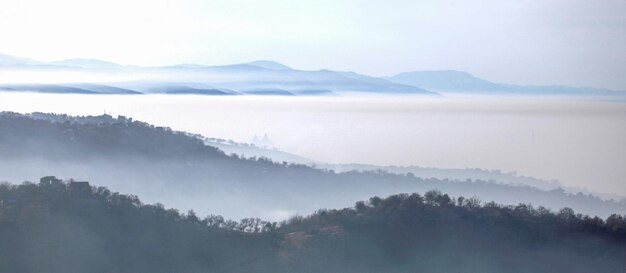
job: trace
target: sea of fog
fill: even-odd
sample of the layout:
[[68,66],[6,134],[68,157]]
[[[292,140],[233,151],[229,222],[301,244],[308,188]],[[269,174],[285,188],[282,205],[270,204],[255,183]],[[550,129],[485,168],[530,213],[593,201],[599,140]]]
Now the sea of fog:
[[74,95],[19,93],[0,93],[0,111],[65,113],[73,115],[122,115],[157,125],[218,138],[230,139],[240,142],[250,142],[254,135],[268,135],[277,148],[322,162],[337,163],[362,163],[384,165],[415,165],[428,167],[500,169],[538,178],[559,180],[563,185],[584,188],[593,191],[626,195],[626,103],[588,101],[563,98],[433,98],[398,96],[376,97],[337,96],[329,97],[211,96],[179,95]]

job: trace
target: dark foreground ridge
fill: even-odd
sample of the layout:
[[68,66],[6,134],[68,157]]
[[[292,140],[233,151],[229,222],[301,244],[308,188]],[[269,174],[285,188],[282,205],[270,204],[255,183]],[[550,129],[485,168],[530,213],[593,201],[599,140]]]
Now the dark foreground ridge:
[[336,210],[321,210],[307,217],[296,217],[281,223],[273,223],[251,218],[236,222],[212,215],[201,219],[192,211],[183,214],[158,204],[146,206],[135,196],[111,192],[107,188],[90,186],[87,182],[65,181],[46,176],[38,183],[4,184],[0,186],[0,272],[252,272],[586,272],[623,272],[626,267],[626,221],[622,215],[612,215],[605,220],[584,216],[566,208],[554,213],[542,207],[534,208],[528,205],[504,206],[493,203],[484,204],[475,199],[454,198],[434,190],[424,194],[400,194],[382,198],[374,197],[365,202],[357,202],[354,207]]

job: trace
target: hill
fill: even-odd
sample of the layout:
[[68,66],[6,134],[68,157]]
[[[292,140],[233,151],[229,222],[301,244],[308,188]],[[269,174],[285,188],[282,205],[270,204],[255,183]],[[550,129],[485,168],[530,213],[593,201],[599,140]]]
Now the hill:
[[[521,175],[516,172],[506,172],[499,170],[493,170],[473,168],[456,169],[413,166],[389,166],[365,164],[332,164],[320,162],[274,148],[266,147],[252,143],[240,143],[230,140],[201,137],[207,145],[216,147],[228,154],[236,154],[243,157],[264,157],[276,162],[287,162],[308,165],[316,168],[332,170],[336,172],[365,171],[382,171],[392,173],[405,175],[411,173],[417,177],[456,180],[460,181],[473,180],[491,181],[497,183],[516,185],[525,185],[544,190],[554,190],[562,187],[561,183],[555,180],[550,181]],[[617,195],[598,193],[591,193],[607,199],[612,198],[618,200],[623,197]],[[576,188],[566,188],[565,190],[574,194],[585,190]]]
[[64,182],[54,177],[43,177],[38,184],[0,185],[0,266],[1,272],[94,272],[356,272],[536,272],[622,272],[626,265],[626,221],[622,215],[612,215],[605,220],[578,214],[566,208],[554,214],[542,207],[534,208],[526,205],[504,206],[494,203],[480,204],[473,199],[457,198],[435,191],[424,194],[403,194],[357,202],[352,208],[319,211],[307,217],[298,217],[279,223],[250,218],[235,222],[213,214],[203,218],[192,211],[183,214],[159,204],[146,206],[137,196],[115,193],[103,187],[91,186],[85,182]]
[[11,113],[1,113],[0,121],[0,181],[24,181],[51,174],[60,176],[96,181],[117,191],[140,194],[147,202],[162,202],[169,206],[185,210],[192,209],[202,213],[218,213],[232,218],[259,217],[270,219],[283,219],[289,215],[310,213],[322,207],[335,208],[348,206],[354,202],[376,195],[382,196],[406,192],[423,192],[438,189],[457,196],[475,196],[483,200],[507,204],[527,202],[557,210],[563,207],[570,207],[586,214],[607,216],[613,213],[626,211],[626,201],[603,200],[590,194],[569,194],[559,188],[547,191],[527,186],[514,186],[479,180],[455,180],[419,177],[411,173],[391,173],[379,170],[338,172],[287,162],[274,162],[265,158],[245,158],[235,155],[228,155],[217,148],[206,145],[203,137],[151,125],[124,117],[114,118],[110,116],[78,117],[37,113],[26,115]]

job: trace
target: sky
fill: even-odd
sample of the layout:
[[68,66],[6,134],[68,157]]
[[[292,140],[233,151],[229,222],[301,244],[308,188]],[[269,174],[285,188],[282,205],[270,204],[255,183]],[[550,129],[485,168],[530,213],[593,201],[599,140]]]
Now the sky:
[[437,0],[428,1],[406,0],[373,1],[367,0],[323,0],[311,1],[275,0],[176,0],[116,0],[98,1],[76,0],[0,0],[0,53],[48,61],[77,57],[102,59],[123,64],[142,65],[164,65],[184,63],[211,64],[239,63],[262,59],[274,60],[296,68],[309,70],[326,69],[353,71],[375,76],[389,76],[400,72],[416,70],[462,70],[493,81],[520,84],[556,84],[601,87],[626,91],[626,0],[553,0],[503,1],[499,0],[463,1]]

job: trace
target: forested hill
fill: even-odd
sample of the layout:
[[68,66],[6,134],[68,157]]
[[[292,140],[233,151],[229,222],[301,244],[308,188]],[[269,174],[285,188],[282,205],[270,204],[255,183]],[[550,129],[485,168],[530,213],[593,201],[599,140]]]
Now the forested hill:
[[165,127],[157,127],[138,121],[123,117],[114,118],[110,115],[79,117],[38,113],[23,115],[5,112],[0,114],[0,128],[2,128],[0,147],[0,153],[6,157],[40,157],[46,159],[86,159],[96,157],[121,155],[126,156],[132,155],[157,159],[162,158],[226,158],[225,154],[214,147],[204,145],[200,139],[182,132],[177,132]]
[[53,177],[44,177],[37,183],[25,183],[20,185],[0,184],[0,272],[24,273],[35,272],[103,272],[151,272],[388,272],[532,272],[536,273],[571,272],[623,272],[626,268],[626,221],[622,215],[612,215],[605,220],[581,215],[567,208],[554,213],[542,207],[534,208],[526,205],[504,206],[493,203],[481,204],[474,199],[456,198],[433,190],[424,194],[401,194],[382,198],[374,197],[345,209],[321,210],[307,217],[297,217],[281,223],[273,223],[255,219],[245,219],[239,222],[230,221],[218,216],[200,217],[192,211],[183,214],[158,204],[146,206],[135,196],[111,192],[107,188],[90,186],[84,182],[64,182]]
[[294,164],[274,162],[261,158],[248,159],[227,155],[213,147],[205,145],[199,137],[123,117],[114,118],[110,116],[78,117],[37,113],[30,114],[0,113],[0,181],[25,181],[52,174],[67,178],[72,177],[82,180],[96,181],[116,191],[139,194],[149,202],[162,202],[166,205],[185,210],[192,208],[202,213],[219,213],[233,218],[256,217],[279,219],[295,214],[308,214],[322,207],[331,208],[345,207],[357,201],[376,195],[382,196],[410,192],[423,192],[438,189],[457,196],[475,196],[485,201],[494,201],[505,204],[529,203],[546,206],[556,210],[565,207],[570,207],[583,213],[605,217],[613,213],[626,212],[626,201],[604,201],[594,196],[585,194],[568,194],[561,190],[545,191],[530,187],[502,185],[483,181],[461,181],[419,178],[409,174],[394,174],[378,171],[357,171],[341,173]]

